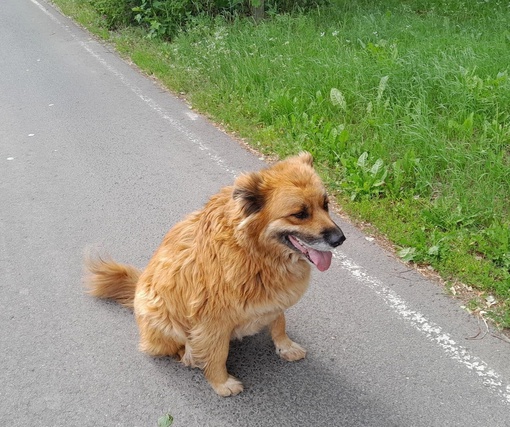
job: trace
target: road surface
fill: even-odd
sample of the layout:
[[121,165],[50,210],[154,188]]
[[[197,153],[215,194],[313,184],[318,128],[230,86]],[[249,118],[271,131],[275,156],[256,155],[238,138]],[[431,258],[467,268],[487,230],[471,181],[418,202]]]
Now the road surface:
[[85,296],[81,284],[83,251],[87,247],[103,249],[115,259],[143,267],[170,226],[203,203],[222,186],[230,184],[239,172],[259,169],[265,164],[258,158],[128,64],[42,0],[3,0],[0,7],[0,338],[0,426],[156,426],[158,418],[168,413],[174,417],[174,426],[463,426],[510,426],[510,345],[488,334],[483,339],[468,340],[479,332],[479,321],[460,308],[460,303],[443,294],[441,287],[414,272],[344,220],[337,218],[348,239],[336,254],[330,271],[314,274],[309,292],[288,314],[288,335],[308,349],[306,360],[287,364],[276,356],[269,336],[263,333],[232,344],[228,365],[230,371],[244,382],[245,392],[234,398],[218,398],[198,371],[184,367],[169,358],[154,359],[137,351],[137,331],[132,312],[117,305]]

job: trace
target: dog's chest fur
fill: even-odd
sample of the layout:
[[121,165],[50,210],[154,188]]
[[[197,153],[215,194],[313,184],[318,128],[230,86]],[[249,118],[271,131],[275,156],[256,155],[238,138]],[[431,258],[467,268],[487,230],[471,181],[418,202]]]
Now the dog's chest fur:
[[255,317],[251,320],[241,324],[236,327],[232,332],[231,339],[241,339],[246,336],[254,335],[270,323],[276,319],[280,312],[275,310],[274,312],[266,314],[261,316]]
[[[243,301],[243,307],[242,312],[239,317],[239,322],[234,328],[232,332],[232,338],[239,339],[243,337],[255,334],[276,319],[283,311],[297,303],[308,288],[309,278],[309,274],[305,274],[298,279],[294,277],[290,280],[286,278],[287,281],[286,286],[281,286],[285,283],[279,283],[280,286],[275,286],[266,287],[267,291],[259,293],[259,298],[255,299],[250,299]],[[303,271],[308,272],[308,267],[305,267]],[[260,280],[258,285],[264,287]]]

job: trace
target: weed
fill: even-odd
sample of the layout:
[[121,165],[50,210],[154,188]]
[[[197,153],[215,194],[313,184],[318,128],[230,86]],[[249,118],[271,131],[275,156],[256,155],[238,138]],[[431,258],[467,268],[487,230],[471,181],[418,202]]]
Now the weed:
[[158,427],[170,427],[173,423],[174,419],[172,415],[168,414],[166,414],[164,415],[158,419]]
[[379,196],[384,193],[384,189],[385,181],[388,175],[388,167],[384,165],[383,160],[379,158],[372,165],[368,160],[368,152],[363,152],[356,161],[351,157],[341,157],[341,163],[345,170],[345,178],[342,183],[342,187],[351,194],[351,200],[353,201],[359,198]]

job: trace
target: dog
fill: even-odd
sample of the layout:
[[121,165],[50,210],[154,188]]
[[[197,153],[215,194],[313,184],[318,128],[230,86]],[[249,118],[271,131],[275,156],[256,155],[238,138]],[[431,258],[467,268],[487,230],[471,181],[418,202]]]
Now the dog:
[[283,360],[296,361],[306,356],[306,350],[287,336],[284,311],[298,302],[308,287],[312,264],[323,272],[330,267],[332,256],[331,250],[344,242],[345,235],[328,213],[328,196],[321,180],[315,171],[311,154],[303,152],[262,170],[239,176],[232,186],[226,187],[212,197],[202,209],[190,215],[170,229],[144,271],[95,256],[86,259],[88,293],[96,297],[111,299],[134,309],[140,335],[140,350],[154,356],[175,356],[185,365],[202,369],[212,388],[221,396],[235,395],[243,391],[243,384],[227,372],[226,365],[230,340],[254,334],[268,326],[277,353]]

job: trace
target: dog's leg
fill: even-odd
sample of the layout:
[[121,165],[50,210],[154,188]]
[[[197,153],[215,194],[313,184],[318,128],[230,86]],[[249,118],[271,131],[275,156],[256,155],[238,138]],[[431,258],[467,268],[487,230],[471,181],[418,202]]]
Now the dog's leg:
[[271,336],[276,348],[276,351],[282,359],[289,361],[294,361],[302,359],[306,356],[306,350],[298,344],[291,340],[286,333],[286,323],[283,311],[270,325]]
[[204,366],[204,375],[217,394],[224,397],[236,395],[243,391],[243,385],[238,379],[228,374],[226,367],[230,341],[230,332],[220,327],[213,329],[209,323],[208,330],[215,332],[211,334],[206,334],[203,332],[199,334],[192,334],[191,349],[195,363],[200,366]]
[[139,350],[155,357],[172,356],[180,355],[183,351],[184,347],[184,343],[180,342],[177,336],[173,337],[168,334],[165,334],[161,331],[152,327],[147,320],[137,316],[138,326],[139,324],[140,337]]

